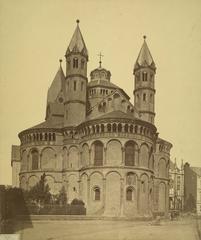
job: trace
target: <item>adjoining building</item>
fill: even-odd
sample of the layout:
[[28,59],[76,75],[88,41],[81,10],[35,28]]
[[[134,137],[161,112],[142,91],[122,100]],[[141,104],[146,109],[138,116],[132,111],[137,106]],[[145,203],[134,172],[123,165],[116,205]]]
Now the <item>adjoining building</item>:
[[169,197],[169,204],[170,210],[172,210],[183,211],[184,207],[184,171],[183,160],[180,168],[177,166],[176,157],[174,163],[170,160],[169,178],[170,178]]
[[199,215],[201,215],[201,167],[191,167],[189,163],[185,163],[184,168],[184,207],[185,211],[188,211],[195,212]]
[[134,78],[134,105],[124,90],[111,82],[111,75],[110,71],[102,67],[102,63],[100,58],[99,66],[90,73],[90,81],[88,81],[87,72],[88,52],[77,20],[77,26],[66,52],[66,73],[64,74],[61,64],[48,91],[47,98],[46,116],[45,121],[33,127],[19,133],[21,144],[13,147],[12,161],[13,175],[13,185],[18,185],[18,175],[20,187],[24,189],[29,189],[39,181],[41,175],[45,172],[47,181],[53,194],[57,193],[64,185],[69,203],[76,198],[83,200],[87,210],[87,214],[109,216],[150,216],[154,213],[166,214],[169,209],[169,171],[171,143],[158,137],[157,129],[154,123],[155,113],[155,81],[156,67],[146,42],[145,37],[133,70]]

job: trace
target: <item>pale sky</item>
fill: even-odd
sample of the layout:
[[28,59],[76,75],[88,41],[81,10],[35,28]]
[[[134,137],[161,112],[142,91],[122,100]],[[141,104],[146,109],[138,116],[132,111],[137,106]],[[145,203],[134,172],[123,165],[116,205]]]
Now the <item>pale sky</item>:
[[147,43],[157,66],[156,79],[156,96],[155,100],[156,118],[156,126],[161,137],[170,142],[174,145],[171,151],[171,159],[177,158],[179,165],[182,158],[194,166],[201,166],[201,143],[200,139],[201,133],[201,0],[171,0],[167,1],[157,0],[79,0],[33,0],[0,0],[0,142],[0,184],[11,184],[11,144],[19,144],[18,133],[23,130],[44,121],[47,91],[59,67],[59,58],[63,58],[63,67],[65,72],[65,63],[64,58],[65,52],[76,26],[76,19],[80,19],[80,26],[89,54],[88,73],[98,66],[98,54],[101,50],[104,56],[102,66],[111,71],[112,76],[111,81],[125,90],[133,101],[133,67],[143,41],[143,35],[147,35]]

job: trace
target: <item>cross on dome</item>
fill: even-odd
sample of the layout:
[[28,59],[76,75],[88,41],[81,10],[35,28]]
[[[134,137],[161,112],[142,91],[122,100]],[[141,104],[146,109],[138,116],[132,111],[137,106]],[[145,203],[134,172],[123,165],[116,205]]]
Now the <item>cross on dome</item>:
[[103,67],[101,66],[102,62],[102,60],[101,62],[102,58],[104,55],[103,56],[101,52],[98,54],[99,58],[99,68]]

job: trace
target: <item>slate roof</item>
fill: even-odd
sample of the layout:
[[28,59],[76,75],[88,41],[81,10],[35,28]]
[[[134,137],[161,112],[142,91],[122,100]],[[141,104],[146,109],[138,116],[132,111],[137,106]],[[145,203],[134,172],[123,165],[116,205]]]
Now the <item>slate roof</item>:
[[147,44],[145,38],[144,41],[140,51],[137,59],[135,65],[134,69],[136,69],[140,67],[145,67],[149,66],[153,68],[155,68],[155,64],[150,52],[150,51]]
[[77,24],[77,26],[71,40],[66,52],[66,56],[67,55],[71,53],[79,53],[77,52],[81,53],[87,57],[88,57],[88,51],[87,49],[83,38],[79,27],[79,24]]
[[121,118],[128,119],[132,119],[133,121],[134,117],[134,116],[130,114],[128,114],[124,112],[117,110],[119,111],[113,111],[100,116],[101,117],[95,118],[98,119],[106,119],[115,118],[119,119]]
[[62,67],[60,66],[51,85],[49,89],[48,90],[47,98],[47,102],[51,102],[51,103],[55,102],[58,96],[58,95],[61,91],[63,87],[65,81],[65,77]]

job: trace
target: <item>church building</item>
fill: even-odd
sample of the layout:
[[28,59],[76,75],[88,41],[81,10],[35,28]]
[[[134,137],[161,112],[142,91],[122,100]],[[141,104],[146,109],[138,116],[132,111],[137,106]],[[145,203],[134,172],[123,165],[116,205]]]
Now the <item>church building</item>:
[[12,146],[12,157],[11,161],[13,174],[13,186],[19,186],[23,189],[29,189],[38,182],[42,174],[46,173],[46,180],[50,187],[52,194],[57,194],[64,185],[66,191],[68,203],[71,203],[74,198],[81,199],[85,204],[87,215],[126,217],[151,216],[155,213],[167,214],[169,206],[169,175],[170,151],[172,144],[165,140],[160,138],[154,123],[155,113],[155,82],[156,66],[148,47],[145,36],[133,70],[134,80],[134,104],[123,89],[112,82],[110,71],[102,67],[101,59],[99,67],[93,70],[88,75],[87,64],[89,59],[88,51],[79,27],[79,20],[77,20],[77,26],[65,53],[66,63],[66,70],[64,74],[61,63],[55,77],[48,91],[45,121],[33,127],[26,129],[19,133],[20,146]]

